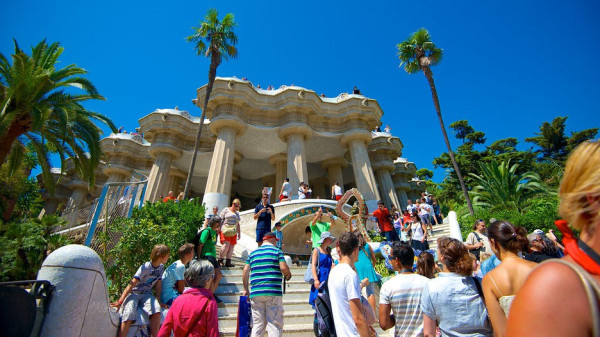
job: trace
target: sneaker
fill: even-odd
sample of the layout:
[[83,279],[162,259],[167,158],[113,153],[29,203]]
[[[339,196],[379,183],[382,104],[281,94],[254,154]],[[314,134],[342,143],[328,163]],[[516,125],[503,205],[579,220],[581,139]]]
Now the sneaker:
[[226,259],[226,262],[224,266],[227,267],[235,267],[235,265],[231,263],[231,260],[230,259]]

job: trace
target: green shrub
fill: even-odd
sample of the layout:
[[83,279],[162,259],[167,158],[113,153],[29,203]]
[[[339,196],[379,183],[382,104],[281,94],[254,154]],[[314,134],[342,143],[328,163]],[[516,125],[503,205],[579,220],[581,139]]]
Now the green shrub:
[[180,246],[187,242],[191,242],[204,220],[204,207],[188,201],[182,201],[178,203],[168,202],[147,203],[140,209],[135,209],[131,218],[120,218],[115,223],[115,231],[121,234],[118,243],[103,256],[109,285],[109,294],[113,300],[117,298],[128,284],[139,267],[150,259],[150,253],[155,244],[166,244],[170,249],[170,256],[168,264],[178,260],[177,252]]
[[529,234],[536,229],[540,229],[546,232],[550,229],[555,229],[555,234],[560,240],[562,235],[557,229],[553,222],[560,218],[557,211],[558,207],[558,198],[554,196],[536,199],[530,202],[530,205],[526,212],[522,213],[515,210],[500,210],[492,212],[481,208],[475,208],[475,215],[471,217],[465,205],[458,207],[457,214],[460,225],[463,238],[466,238],[469,233],[473,231],[472,227],[476,220],[481,219],[488,223],[490,218],[495,218],[499,220],[506,220],[514,225],[524,227]]
[[31,218],[21,223],[13,222],[0,224],[0,281],[6,281],[29,280],[35,279],[44,259],[54,250],[72,242],[64,236],[56,234],[51,234],[51,229],[58,225],[64,225],[64,221],[56,216],[44,216],[41,220],[36,218]]

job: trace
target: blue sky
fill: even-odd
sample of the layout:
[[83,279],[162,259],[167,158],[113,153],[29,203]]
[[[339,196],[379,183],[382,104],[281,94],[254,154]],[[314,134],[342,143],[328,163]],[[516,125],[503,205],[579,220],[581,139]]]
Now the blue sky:
[[[50,42],[58,41],[66,48],[61,60],[64,66],[73,62],[88,70],[90,79],[108,101],[87,104],[87,108],[109,115],[117,125],[131,130],[138,125],[137,120],[156,109],[178,107],[200,116],[200,110],[191,104],[196,88],[206,84],[209,60],[195,55],[192,45],[184,40],[212,6],[222,15],[231,11],[236,16],[239,57],[219,66],[218,76],[246,77],[263,87],[295,84],[331,96],[350,91],[355,84],[367,96],[378,100],[384,112],[383,120],[404,143],[403,155],[421,167],[433,169],[432,160],[446,150],[425,78],[422,74],[408,75],[399,66],[395,46],[420,27],[428,28],[436,45],[444,50],[444,59],[433,71],[446,125],[460,119],[467,119],[475,129],[486,132],[489,143],[501,138],[515,137],[521,141],[537,132],[541,123],[557,116],[568,116],[567,132],[600,126],[597,97],[600,66],[596,60],[600,52],[600,3],[596,1],[438,1],[346,1],[262,2],[240,1],[153,1],[139,2],[117,1],[6,1],[0,14],[0,53],[11,55],[13,36],[25,50],[45,38]],[[445,172],[437,170],[434,180],[440,180]],[[521,142],[523,150],[531,146]],[[454,148],[461,142],[453,140]]]

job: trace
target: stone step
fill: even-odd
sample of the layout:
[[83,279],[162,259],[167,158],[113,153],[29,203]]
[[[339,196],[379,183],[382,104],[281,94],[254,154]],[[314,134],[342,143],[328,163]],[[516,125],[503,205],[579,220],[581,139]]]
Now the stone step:
[[[239,292],[243,291],[243,283],[241,278],[232,282],[230,281],[225,282],[221,281],[218,287],[217,292],[227,293],[232,292]],[[302,280],[297,279],[295,280],[286,281],[286,290],[305,290],[310,291],[310,285]]]
[[[309,324],[287,324],[284,319],[284,335],[287,337],[305,337],[314,335],[312,322]],[[223,336],[235,336],[236,330],[236,325],[230,326],[223,326],[222,327],[220,323],[220,331]]]
[[[304,300],[308,301],[310,289],[288,289],[283,296],[284,302],[287,300]],[[238,303],[241,292],[238,291],[234,292],[220,292],[218,288],[216,294],[224,303]]]
[[[305,299],[293,300],[287,299],[284,294],[283,304],[285,312],[291,312],[312,310],[312,306],[308,302],[308,292]],[[218,307],[219,317],[224,317],[228,315],[237,315],[238,306],[239,298],[238,302],[232,303],[224,303]]]
[[[312,309],[308,310],[296,311],[289,311],[284,303],[284,325],[287,329],[288,324],[289,325],[310,324],[311,326],[314,319],[314,315],[315,313]],[[232,315],[219,316],[219,321],[223,323],[224,326],[228,326],[230,324],[235,326],[237,321],[237,312]]]

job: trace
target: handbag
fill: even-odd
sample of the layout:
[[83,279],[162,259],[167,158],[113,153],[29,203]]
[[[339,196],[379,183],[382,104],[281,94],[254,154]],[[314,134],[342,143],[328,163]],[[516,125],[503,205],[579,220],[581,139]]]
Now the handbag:
[[368,327],[376,323],[376,319],[374,310],[366,298],[362,295],[361,294],[360,302],[361,300],[363,314],[367,323]]
[[237,227],[234,223],[234,225],[228,225],[224,224],[222,230],[223,236],[228,237],[232,237],[237,235]]
[[238,311],[236,337],[249,337],[251,333],[251,321],[252,323],[251,305],[247,296],[240,296]]
[[[314,284],[314,279],[312,271],[312,252],[309,260],[307,268],[304,274],[304,281],[310,284]],[[317,274],[319,270],[319,262],[317,259],[317,266],[316,264]],[[315,248],[314,247],[313,252]]]

